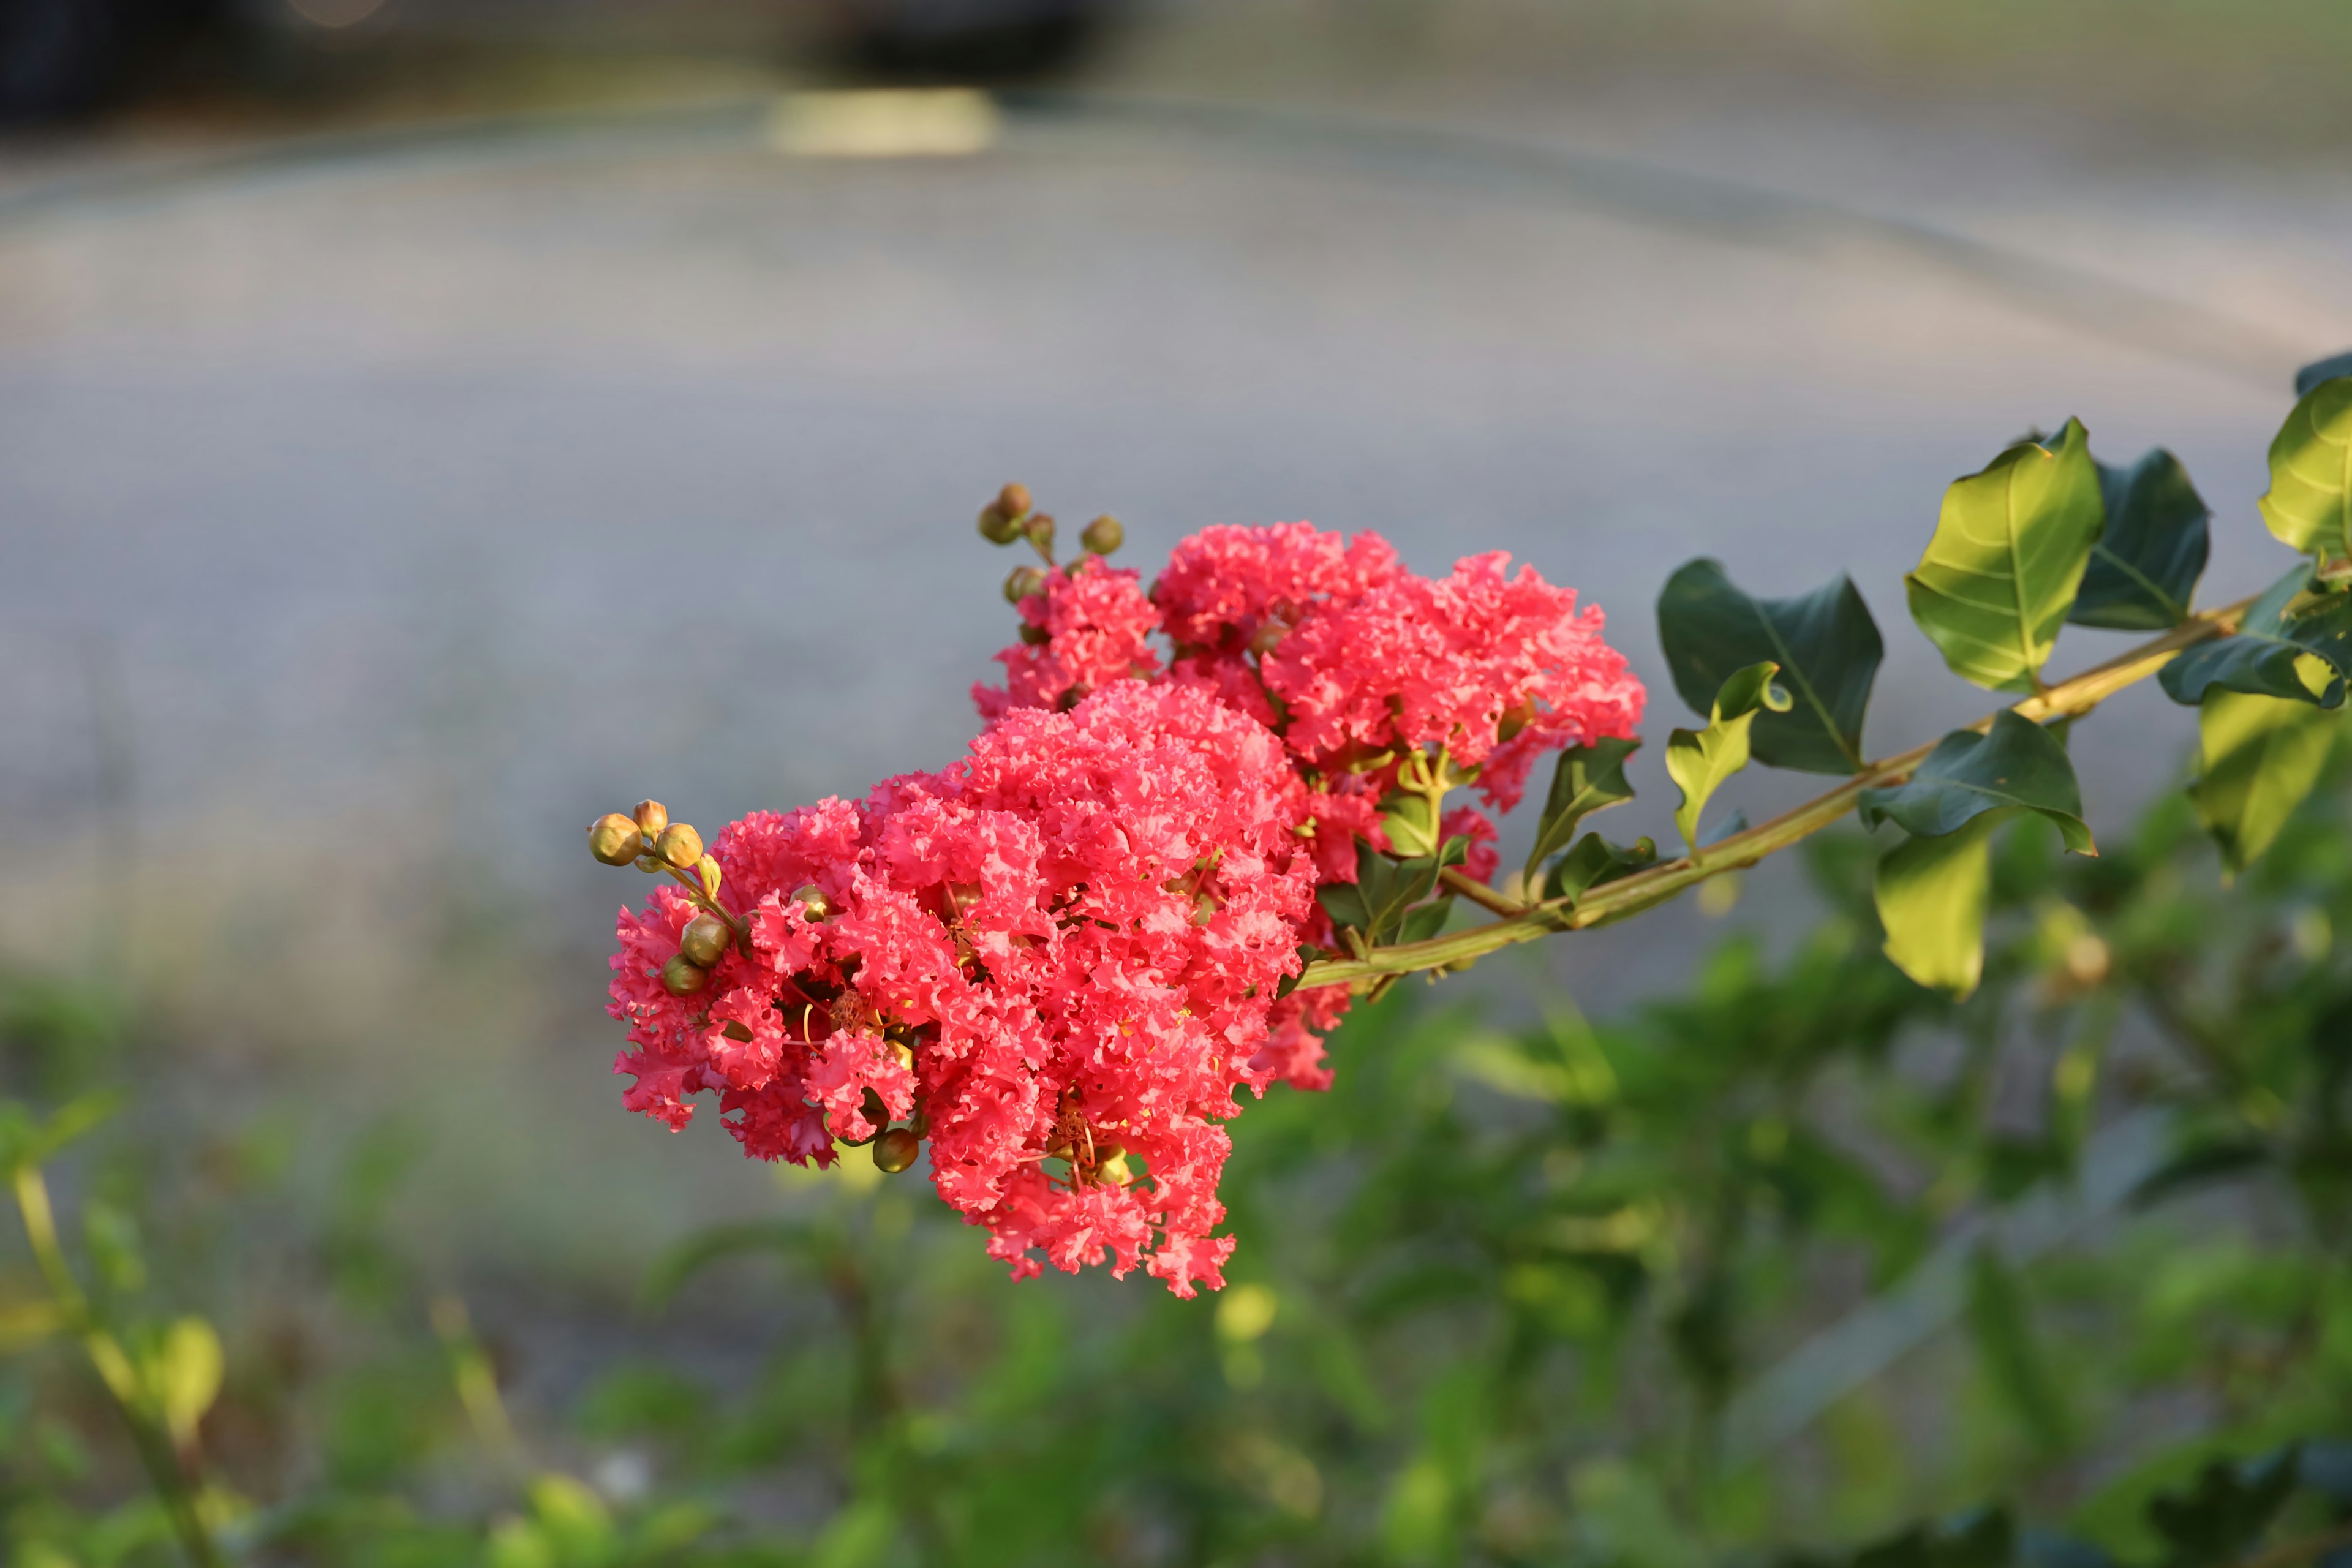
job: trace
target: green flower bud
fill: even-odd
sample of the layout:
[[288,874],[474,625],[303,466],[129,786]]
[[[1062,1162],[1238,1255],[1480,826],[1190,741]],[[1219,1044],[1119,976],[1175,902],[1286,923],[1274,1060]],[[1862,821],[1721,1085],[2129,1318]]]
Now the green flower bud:
[[1004,486],[1000,492],[995,504],[1007,517],[1017,520],[1024,518],[1032,510],[1034,503],[1031,493],[1024,485],[1013,481]]
[[666,806],[656,800],[648,799],[639,803],[635,809],[635,820],[638,827],[650,836],[658,837],[667,825],[669,820]]
[[642,852],[641,834],[636,823],[631,817],[612,812],[597,819],[589,826],[588,836],[592,854],[598,862],[610,866],[618,867],[631,865]]
[[1015,569],[1008,575],[1003,587],[1003,595],[1008,603],[1015,604],[1042,591],[1045,584],[1045,574],[1037,567],[1025,565]]
[[1097,517],[1087,525],[1081,535],[1081,542],[1085,550],[1097,555],[1107,555],[1118,550],[1124,542],[1123,527],[1115,517],[1106,514]]
[[1135,1173],[1128,1163],[1126,1152],[1117,1145],[1098,1147],[1095,1175],[1099,1182],[1124,1188],[1135,1180]]
[[801,885],[789,895],[790,900],[800,905],[807,921],[819,923],[831,918],[835,911],[833,903],[822,889],[812,883]]
[[999,503],[992,502],[978,514],[978,531],[983,538],[996,545],[1010,545],[1022,537],[1022,530],[1017,519],[1005,513]]
[[1213,920],[1221,906],[1219,900],[1212,894],[1203,889],[1194,897],[1192,922],[1195,927],[1205,927]]
[[704,854],[704,846],[698,832],[691,825],[674,823],[664,828],[656,840],[655,852],[668,865],[682,870],[695,868]]
[[1051,634],[1045,626],[1024,623],[1018,633],[1020,641],[1028,646],[1044,646],[1051,641]]
[[920,1150],[920,1140],[908,1128],[892,1128],[881,1133],[873,1145],[873,1160],[877,1168],[887,1173],[901,1173],[912,1166]]
[[691,963],[705,969],[715,967],[733,942],[734,932],[726,923],[711,914],[702,913],[692,920],[681,934],[680,953]]
[[695,963],[681,952],[667,961],[661,973],[661,980],[664,986],[671,994],[683,997],[701,991],[709,982],[709,970]]
[[1032,543],[1050,555],[1055,536],[1055,520],[1050,514],[1034,513],[1028,517],[1022,529]]

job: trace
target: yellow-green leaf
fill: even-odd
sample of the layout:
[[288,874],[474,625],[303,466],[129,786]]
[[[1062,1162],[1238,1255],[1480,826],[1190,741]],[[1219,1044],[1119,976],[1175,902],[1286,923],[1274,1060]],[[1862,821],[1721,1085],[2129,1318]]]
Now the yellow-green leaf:
[[2189,792],[2202,821],[2216,841],[2231,873],[2240,872],[2268,847],[2297,805],[2309,795],[2323,770],[2338,725],[2336,713],[2294,700],[2238,693],[2217,686],[2208,689],[2199,708],[2203,774]]
[[2081,422],[2070,419],[2057,438],[2012,446],[1979,473],[1954,481],[1946,493],[1937,531],[1917,568],[1905,580],[1912,616],[1957,674],[1986,689],[2032,691],[2070,611],[2105,517],[2098,476]]
[[1676,729],[1671,732],[1666,755],[1666,769],[1685,797],[1674,818],[1686,844],[1694,852],[1698,847],[1698,819],[1708,799],[1723,781],[1747,765],[1750,757],[1750,729],[1759,712],[1787,713],[1793,704],[1790,696],[1772,681],[1780,666],[1769,659],[1738,670],[1724,681],[1713,703],[1709,724],[1701,731]]
[[171,1323],[149,1365],[151,1382],[173,1443],[184,1447],[193,1441],[201,1418],[217,1398],[225,1373],[223,1351],[215,1331],[201,1318],[186,1317]]
[[2296,550],[2338,558],[2352,553],[2352,375],[2340,375],[2314,384],[2298,401],[2269,449],[2271,489],[2258,502],[2263,520],[2274,535]]
[[1875,902],[1885,931],[1885,952],[1895,964],[1918,984],[1963,998],[1974,990],[1982,973],[1983,932],[1990,891],[1989,838],[1994,826],[2018,808],[2005,808],[1976,816],[1957,830],[1938,837],[1907,837],[1880,859],[1875,884]]

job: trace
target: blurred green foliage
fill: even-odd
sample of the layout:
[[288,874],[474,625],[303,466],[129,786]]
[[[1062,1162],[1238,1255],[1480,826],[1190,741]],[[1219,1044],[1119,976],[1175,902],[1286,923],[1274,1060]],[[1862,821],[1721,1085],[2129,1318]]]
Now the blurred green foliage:
[[[1554,997],[1534,1025],[1507,1028],[1411,985],[1346,1026],[1328,1095],[1277,1091],[1240,1118],[1224,1186],[1240,1247],[1226,1291],[1186,1303],[1138,1279],[1011,1282],[914,1178],[883,1179],[863,1162],[782,1181],[773,1217],[698,1236],[649,1278],[638,1316],[529,1403],[509,1397],[543,1341],[527,1310],[486,1313],[483,1331],[389,1223],[426,1142],[393,1120],[348,1146],[324,1191],[278,1118],[207,1140],[151,1096],[57,1151],[55,1109],[141,1080],[135,1025],[76,989],[16,977],[0,993],[9,1162],[51,1173],[65,1249],[96,1314],[151,1368],[157,1419],[184,1433],[182,1473],[226,1562],[396,1568],[619,1568],[638,1564],[1395,1563],[2048,1568],[2352,1563],[2352,1139],[2344,1103],[2352,1045],[2352,816],[2340,756],[2329,782],[2233,887],[2177,791],[2085,861],[2026,828],[1998,840],[1984,985],[1960,1005],[1913,986],[1879,954],[1862,835],[1817,839],[1804,929],[1722,941],[1682,995],[1597,1023]],[[0,1260],[0,1535],[11,1564],[91,1568],[180,1561],[170,1520],[19,1237]],[[709,1303],[751,1300],[776,1329],[768,1351],[710,1342]],[[198,1329],[226,1353],[208,1383]]]

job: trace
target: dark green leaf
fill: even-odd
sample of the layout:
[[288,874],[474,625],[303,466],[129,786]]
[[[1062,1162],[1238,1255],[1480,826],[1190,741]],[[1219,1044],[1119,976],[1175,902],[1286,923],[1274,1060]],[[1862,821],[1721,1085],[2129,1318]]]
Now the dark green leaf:
[[2296,807],[2308,796],[2323,772],[2340,721],[2337,716],[2305,702],[2242,694],[2216,686],[2207,691],[2199,710],[2203,773],[2189,792],[2201,821],[2219,846],[2231,873],[2242,871],[2268,847]]
[[2177,457],[2158,447],[2126,468],[2097,464],[2105,521],[2068,618],[2074,624],[2113,629],[2163,631],[2186,618],[2209,553],[2209,511]]
[[1863,727],[1871,689],[1885,649],[1870,611],[1849,579],[1843,575],[1808,595],[1780,600],[1754,599],[1732,584],[1718,563],[1702,558],[1686,563],[1670,577],[1657,604],[1661,640],[1677,691],[1695,711],[1707,711],[1726,681],[1738,669],[1769,660],[1780,666],[1780,679],[1796,699],[1790,710],[1759,714],[1750,738],[1754,757],[1768,766],[1831,773],[1853,773],[1863,765]]
[[2015,1549],[2015,1530],[2005,1511],[1987,1509],[1938,1523],[1920,1525],[1862,1549],[1852,1558],[1852,1568],[2011,1568]]
[[1982,470],[1948,487],[1936,532],[1918,567],[1905,581],[1913,617],[1958,675],[1987,689],[2032,691],[2070,609],[2105,517],[2098,480],[2083,425],[2072,419],[2054,441],[2013,445]]
[[1642,743],[1637,740],[1601,739],[1588,746],[1572,746],[1559,755],[1528,865],[1529,871],[1570,843],[1580,820],[1589,814],[1633,798],[1634,792],[1623,778],[1623,763]]
[[1861,799],[1861,818],[1867,827],[1890,819],[1916,837],[1936,837],[1954,832],[1985,813],[2019,807],[2039,813],[2057,826],[2069,850],[2093,856],[2096,850],[2082,813],[2079,787],[2063,746],[2048,731],[2011,710],[1997,715],[1987,733],[1961,730],[1946,735],[1905,784],[1864,790]]
[[1874,891],[1885,937],[1884,951],[1895,966],[1919,985],[1963,997],[1974,991],[1982,972],[1984,922],[1990,891],[1988,837],[2005,813],[1990,812],[1977,815],[1958,831],[1935,837],[1907,837],[1880,858]]
[[2343,702],[2347,672],[2352,672],[2352,593],[2315,594],[2308,591],[2309,572],[2300,565],[2273,585],[2247,611],[2235,635],[2191,647],[2164,667],[2158,677],[2164,690],[2177,702],[2196,705],[2213,686],[2246,694],[2284,698],[2334,709]]
[[2069,1423],[2063,1398],[2033,1328],[2028,1301],[2011,1269],[1995,1251],[1980,1247],[1970,1259],[1967,1318],[1978,1355],[1990,1385],[2037,1447],[2046,1454],[2063,1450],[2067,1441]]
[[2298,370],[2294,382],[2294,390],[2298,398],[2305,395],[2325,381],[2352,375],[2352,351],[2304,365]]
[[1712,702],[1709,724],[1700,732],[1679,729],[1671,731],[1666,758],[1667,772],[1684,795],[1674,819],[1686,845],[1696,851],[1698,844],[1698,819],[1710,795],[1723,781],[1747,765],[1750,753],[1750,727],[1759,711],[1788,712],[1793,700],[1774,680],[1779,666],[1767,660],[1732,673]]
[[2214,1182],[2231,1179],[2267,1166],[2272,1156],[2269,1146],[2258,1139],[2220,1138],[2198,1141],[2179,1151],[2131,1191],[2131,1202],[2137,1206],[2147,1206]]
[[2294,549],[2325,557],[2352,555],[2352,374],[2315,382],[2303,391],[2269,451],[2271,488],[2257,504],[2273,533]]
[[1354,884],[1332,882],[1324,884],[1317,889],[1318,900],[1336,925],[1359,929],[1368,928],[1370,923],[1370,915],[1359,887]]
[[1454,900],[1449,896],[1415,908],[1405,915],[1400,925],[1398,941],[1403,944],[1432,939],[1442,932],[1452,911]]
[[1589,833],[1556,863],[1547,882],[1546,897],[1575,900],[1586,890],[1625,877],[1656,863],[1654,841],[1645,836],[1629,847],[1620,847],[1594,833]]
[[2217,1460],[2205,1466],[2192,1488],[2158,1496],[2148,1505],[2148,1521],[2173,1549],[2168,1562],[2177,1568],[2206,1568],[2233,1561],[2255,1545],[2295,1489],[2297,1466],[2295,1451],[2291,1448],[2239,1465]]

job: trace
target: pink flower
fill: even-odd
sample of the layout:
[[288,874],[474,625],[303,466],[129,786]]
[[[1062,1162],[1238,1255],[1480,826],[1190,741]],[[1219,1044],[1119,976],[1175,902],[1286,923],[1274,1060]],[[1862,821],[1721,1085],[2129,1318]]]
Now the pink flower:
[[[988,726],[949,769],[885,780],[865,799],[745,816],[714,841],[724,906],[744,932],[689,996],[671,995],[660,978],[695,908],[667,887],[619,920],[608,1010],[628,1026],[625,1105],[682,1129],[707,1090],[748,1155],[828,1164],[836,1146],[908,1121],[928,1142],[932,1184],[1019,1276],[1106,1262],[1118,1275],[1140,1267],[1182,1296],[1219,1284],[1231,1247],[1216,1192],[1242,1089],[1328,1087],[1322,1041],[1349,1006],[1337,988],[1277,994],[1302,966],[1301,944],[1339,945],[1315,888],[1356,878],[1358,838],[1386,850],[1380,805],[1410,751],[1444,749],[1497,810],[1508,808],[1542,751],[1632,731],[1643,698],[1591,609],[1498,555],[1470,557],[1435,582],[1409,574],[1377,535],[1345,538],[1301,524],[1208,530],[1181,546],[1152,593],[1092,557],[1054,574],[1020,607],[1029,637],[1001,654],[1007,685],[974,690]],[[1442,825],[1471,838],[1470,875],[1492,874],[1495,826],[1466,805]]]

